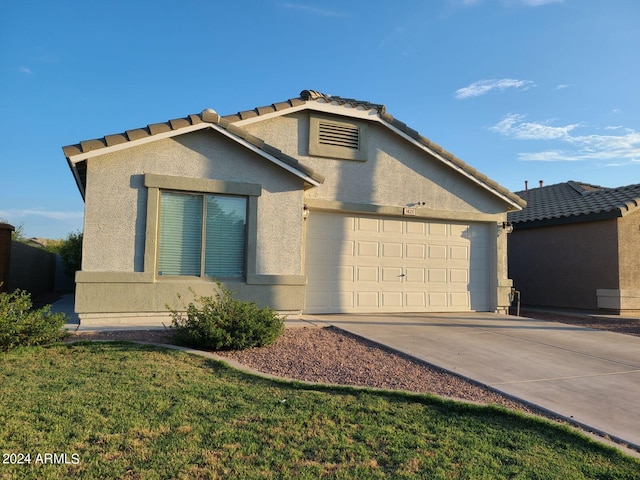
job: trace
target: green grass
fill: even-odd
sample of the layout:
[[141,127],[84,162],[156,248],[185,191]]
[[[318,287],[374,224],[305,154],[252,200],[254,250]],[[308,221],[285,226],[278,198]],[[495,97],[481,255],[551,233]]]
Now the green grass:
[[[80,343],[18,350],[0,354],[0,453],[31,453],[32,465],[0,465],[0,478],[225,478],[315,479],[320,478],[423,478],[490,479],[505,478],[548,479],[639,478],[640,462],[590,440],[565,427],[500,409],[450,402],[428,396],[345,388],[314,387],[253,377],[208,360],[176,351],[125,343]],[[33,464],[37,453],[78,454],[79,464],[55,465]]]

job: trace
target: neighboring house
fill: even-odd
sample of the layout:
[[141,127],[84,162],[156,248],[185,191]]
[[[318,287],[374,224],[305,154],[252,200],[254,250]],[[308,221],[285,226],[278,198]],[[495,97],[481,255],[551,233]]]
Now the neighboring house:
[[510,213],[508,217],[514,228],[508,239],[509,257],[509,273],[524,305],[594,310],[603,309],[616,313],[639,313],[640,307],[640,185],[632,185],[616,188],[608,188],[571,181],[518,192],[528,203],[522,211]]
[[83,267],[76,277],[76,310],[84,324],[166,322],[166,303],[179,307],[176,294],[190,300],[189,287],[199,294],[213,294],[212,276],[242,297],[284,312],[304,313],[352,312],[507,311],[511,281],[507,279],[506,239],[503,228],[507,212],[521,209],[526,202],[386,113],[385,106],[303,90],[298,98],[222,117],[210,108],[198,114],[62,148],[85,201]]

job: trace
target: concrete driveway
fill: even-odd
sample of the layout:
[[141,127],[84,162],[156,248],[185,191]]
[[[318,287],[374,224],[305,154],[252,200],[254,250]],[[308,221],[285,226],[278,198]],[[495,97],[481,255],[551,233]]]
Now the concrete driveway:
[[563,324],[525,318],[485,313],[449,314],[435,314],[304,315],[302,319],[317,325],[331,325],[405,353],[556,413],[572,421],[640,449],[640,337],[636,337]]

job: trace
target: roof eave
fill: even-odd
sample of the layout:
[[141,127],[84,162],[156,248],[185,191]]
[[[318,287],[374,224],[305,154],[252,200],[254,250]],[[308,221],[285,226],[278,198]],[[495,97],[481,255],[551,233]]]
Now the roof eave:
[[293,162],[286,162],[283,158],[287,156],[281,152],[280,158],[265,151],[241,136],[235,134],[217,123],[203,122],[197,124],[184,127],[109,146],[75,154],[68,154],[72,146],[62,147],[83,199],[85,198],[85,186],[80,177],[77,166],[88,159],[150,143],[163,139],[170,138],[200,130],[211,129],[240,144],[303,180],[307,186],[320,186],[324,181],[324,177],[302,166],[298,169]]
[[520,230],[555,226],[590,222],[614,219],[619,218],[624,216],[623,212],[619,209],[613,209],[609,211],[579,215],[567,216],[515,222],[512,222],[515,230]]

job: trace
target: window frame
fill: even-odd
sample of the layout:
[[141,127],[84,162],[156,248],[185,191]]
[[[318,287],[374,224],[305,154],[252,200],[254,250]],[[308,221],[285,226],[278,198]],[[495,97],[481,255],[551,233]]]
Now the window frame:
[[[247,251],[246,247],[247,241],[247,223],[248,197],[243,195],[233,195],[214,193],[190,192],[179,191],[167,189],[160,189],[161,206],[160,209],[160,220],[158,226],[158,251],[156,271],[158,276],[189,277],[193,277],[204,278],[211,277],[222,280],[246,280],[247,270]],[[194,237],[199,237],[199,241],[198,246],[199,252],[192,251],[194,262],[196,258],[199,265],[199,272],[197,275],[177,273],[164,273],[161,269],[161,249],[162,247],[161,238],[163,226],[162,215],[162,197],[165,195],[190,196],[199,200],[200,205],[199,214],[199,218],[192,219],[198,224],[193,226],[195,228],[199,227],[199,235],[194,232]],[[210,199],[215,199],[218,198],[232,198],[244,200],[244,208],[242,214],[244,223],[242,235],[242,273],[239,275],[208,275],[206,271],[211,269],[211,265],[207,263],[207,259],[211,253],[209,249],[209,237],[211,225],[207,222],[212,219],[209,216]]]
[[[223,277],[229,280],[246,283],[248,277],[254,275],[256,271],[257,219],[258,199],[262,192],[262,185],[258,184],[185,177],[181,177],[153,174],[144,174],[144,181],[147,192],[147,223],[145,235],[145,248],[144,271],[153,275],[155,282],[164,279],[194,279],[203,280],[212,278],[204,276],[178,275],[158,275],[160,218],[160,204],[162,192],[170,192],[200,195],[218,195],[241,196],[247,199],[246,211],[244,277]],[[201,273],[205,267],[201,263]]]

